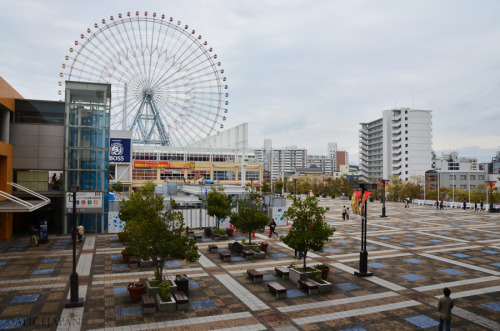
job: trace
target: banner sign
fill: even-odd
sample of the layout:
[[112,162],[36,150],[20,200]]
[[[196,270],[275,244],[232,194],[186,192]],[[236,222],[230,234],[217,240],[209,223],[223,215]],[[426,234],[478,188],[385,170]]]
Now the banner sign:
[[[102,208],[103,204],[103,196],[102,192],[76,192],[76,208],[81,209],[97,209]],[[66,208],[72,212],[73,204],[73,193],[67,191],[66,196]]]
[[47,221],[45,220],[40,220],[39,223],[39,236],[40,242],[48,242],[48,228]]
[[195,162],[175,161],[154,161],[138,160],[134,160],[134,168],[158,168],[181,169],[191,169],[191,170],[195,168]]
[[109,154],[109,163],[130,163],[131,147],[131,139],[119,138],[110,138]]

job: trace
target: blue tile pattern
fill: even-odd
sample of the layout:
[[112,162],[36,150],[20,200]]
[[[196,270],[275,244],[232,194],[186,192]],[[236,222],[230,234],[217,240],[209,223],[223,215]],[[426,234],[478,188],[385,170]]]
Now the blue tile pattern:
[[287,255],[282,253],[278,253],[274,254],[269,254],[272,256],[270,257],[276,258],[287,257]]
[[350,243],[350,241],[348,240],[339,240],[336,242],[341,243]]
[[411,274],[407,274],[409,275],[405,275],[401,276],[401,277],[411,281],[414,281],[419,280],[424,278],[417,275]]
[[202,242],[206,242],[213,241],[213,239],[211,238],[202,238]]
[[421,263],[424,261],[417,259],[406,259],[405,261],[412,263]]
[[409,234],[407,234],[403,236],[407,237],[414,237],[417,235]]
[[451,255],[458,258],[466,258],[471,256],[469,255],[460,253],[457,253],[453,254],[449,254]]
[[263,277],[263,281],[276,281],[278,279],[275,275],[269,274],[264,274]]
[[500,267],[500,263],[491,263],[490,265],[497,267]]
[[244,261],[245,259],[244,257],[236,256],[231,256],[231,262],[233,262]]
[[111,258],[113,260],[115,260],[122,259],[122,255],[112,255]]
[[246,237],[240,236],[239,237],[235,237],[232,239],[237,240],[246,239]]
[[0,320],[0,330],[5,330],[9,329],[20,328],[24,325],[26,318],[16,318],[12,319]]
[[51,259],[44,259],[40,262],[43,263],[57,263],[59,260],[59,258],[53,258]]
[[110,246],[113,247],[123,247],[124,245],[123,243],[119,242],[117,243],[110,243]]
[[390,237],[384,236],[381,236],[379,237],[376,238],[382,240],[386,240],[390,239]]
[[441,270],[441,271],[449,274],[454,275],[462,274],[463,272],[453,269],[448,269],[444,270]]
[[403,242],[402,244],[409,246],[415,245],[415,243],[411,242]]
[[55,245],[51,248],[54,249],[66,249],[67,246],[65,245]]
[[129,269],[129,265],[127,264],[118,264],[116,265],[112,265],[112,270],[122,270]]
[[137,316],[142,315],[141,308],[140,306],[134,306],[136,307],[131,307],[121,308],[115,309],[115,315],[118,319],[120,317],[124,317]]
[[406,318],[405,320],[421,328],[427,328],[434,327],[439,325],[439,322],[435,320],[424,315],[419,315],[421,316],[410,317],[412,318]]
[[215,307],[216,306],[214,302],[211,300],[201,300],[199,301],[194,301],[190,302],[192,309],[198,309]]
[[432,239],[428,241],[432,242],[437,243],[443,242],[443,240],[436,239]]
[[128,294],[128,290],[125,286],[124,288],[114,288],[114,295],[119,295]]
[[374,268],[380,268],[385,267],[387,266],[381,263],[369,263],[368,266],[370,266]]
[[484,250],[480,252],[483,252],[481,253],[494,254],[499,254],[499,252],[490,250]]
[[178,266],[181,264],[177,261],[170,261],[172,262],[167,262],[163,265],[166,266]]
[[32,302],[36,302],[39,296],[39,294],[30,294],[28,295],[22,295],[16,296],[12,299],[10,303],[12,304],[21,303]]
[[347,291],[356,289],[360,288],[356,285],[351,283],[342,283],[340,284],[336,284],[337,287],[342,290]]
[[62,243],[67,243],[71,241],[68,239],[60,239],[55,242]]
[[292,290],[287,290],[287,298],[291,298],[303,296],[306,296],[306,294],[300,290],[296,289],[290,289]]
[[347,232],[354,232],[357,230],[349,229],[347,229],[343,231]]
[[339,252],[339,250],[335,249],[326,249],[323,251],[332,253]]
[[198,288],[200,287],[199,284],[194,281],[189,281],[188,286],[190,288]]
[[50,274],[52,273],[54,269],[37,269],[39,270],[34,270],[33,275],[41,275]]
[[482,305],[494,310],[499,311],[500,311],[500,302],[492,302],[483,304]]
[[3,266],[7,264],[7,261],[0,261],[0,266]]
[[358,328],[344,329],[340,331],[367,331],[363,328],[357,327]]

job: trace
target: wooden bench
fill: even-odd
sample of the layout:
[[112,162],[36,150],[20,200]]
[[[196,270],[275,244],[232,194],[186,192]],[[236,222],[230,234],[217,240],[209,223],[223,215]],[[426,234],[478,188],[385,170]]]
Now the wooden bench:
[[213,233],[212,238],[215,240],[219,240],[220,238],[220,234],[218,233]]
[[319,292],[319,285],[316,283],[308,279],[301,279],[298,281],[299,287],[303,287],[307,288],[308,292],[308,294],[318,294]]
[[190,308],[189,307],[189,300],[186,294],[182,291],[176,291],[174,294],[174,299],[176,302],[177,306],[177,310],[186,309]]
[[197,242],[201,242],[203,238],[203,234],[195,234],[194,237]]
[[280,275],[283,279],[289,279],[289,269],[286,267],[275,267],[275,269],[276,275]]
[[227,252],[219,252],[220,258],[225,262],[230,262],[231,260],[231,254]]
[[248,269],[247,272],[247,276],[248,274],[249,278],[252,278],[254,283],[264,282],[263,281],[263,274],[262,274],[254,269]]
[[286,298],[287,296],[287,289],[280,285],[279,283],[275,282],[271,282],[267,284],[268,289],[269,287],[270,292],[273,292],[276,296],[277,299]]
[[137,268],[138,266],[138,260],[136,256],[131,255],[129,258],[129,267],[132,268]]
[[209,244],[208,247],[209,252],[212,253],[217,253],[218,251],[218,246],[214,244]]
[[143,314],[148,314],[155,313],[156,311],[156,303],[152,295],[148,294],[144,294],[141,296],[141,300],[142,310]]
[[194,231],[188,231],[188,237],[190,237],[194,238],[195,236],[195,235]]
[[254,252],[250,250],[242,250],[242,254],[245,259],[247,260],[250,259],[248,258],[253,259],[254,255]]

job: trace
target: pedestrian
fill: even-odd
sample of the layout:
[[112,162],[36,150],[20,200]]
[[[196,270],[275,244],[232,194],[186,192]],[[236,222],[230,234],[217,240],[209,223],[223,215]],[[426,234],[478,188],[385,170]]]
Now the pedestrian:
[[452,318],[451,311],[454,306],[454,300],[449,297],[451,293],[450,289],[446,287],[443,291],[444,296],[439,299],[438,306],[438,310],[440,314],[439,331],[443,331],[443,326],[445,320],[446,322],[446,331],[449,331],[451,327],[451,320]]
[[342,209],[342,220],[346,220],[346,209],[345,204]]
[[463,210],[466,210],[466,202],[464,199],[463,204]]
[[439,207],[439,200],[437,200],[436,203],[436,208],[438,211]]
[[346,212],[346,220],[349,220],[349,207],[347,207]]
[[82,242],[82,238],[84,234],[85,230],[82,224],[80,222],[80,224],[77,229],[78,229],[78,239],[80,243]]
[[480,211],[483,211],[483,201],[481,201],[480,204]]
[[277,235],[278,238],[280,236],[275,232],[276,224],[276,223],[273,218],[269,226],[270,226],[269,238],[271,238],[273,233]]
[[475,212],[477,212],[478,208],[477,202],[475,202],[474,207]]
[[30,237],[30,247],[37,246],[38,246],[37,234],[36,234],[38,231],[32,223],[28,230]]
[[444,206],[443,200],[441,200],[440,205],[440,210],[443,210],[443,206]]
[[408,200],[406,199],[404,199],[405,208],[408,208]]

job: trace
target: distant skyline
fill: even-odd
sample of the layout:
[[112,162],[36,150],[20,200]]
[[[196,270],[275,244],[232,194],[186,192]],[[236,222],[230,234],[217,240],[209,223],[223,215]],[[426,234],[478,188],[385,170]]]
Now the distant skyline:
[[327,155],[327,142],[336,142],[339,150],[348,150],[351,161],[358,163],[360,123],[380,119],[383,110],[404,107],[432,110],[433,122],[433,149],[439,157],[442,152],[457,151],[460,156],[477,158],[479,162],[490,162],[500,147],[500,1],[492,0],[467,1],[463,0],[382,1],[280,0],[275,1],[255,0],[174,1],[162,0],[137,2],[126,0],[97,1],[91,0],[84,2],[27,0],[23,1],[1,1],[0,6],[0,44],[0,75],[26,99],[58,100],[58,75],[69,49],[85,30],[104,19],[129,11],[154,12],[179,20],[199,32],[218,55],[226,74],[230,92],[226,129],[249,122],[249,147],[261,148],[265,139],[271,139],[276,148],[292,145],[307,148],[309,153]]

